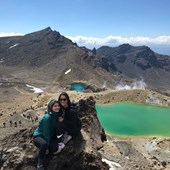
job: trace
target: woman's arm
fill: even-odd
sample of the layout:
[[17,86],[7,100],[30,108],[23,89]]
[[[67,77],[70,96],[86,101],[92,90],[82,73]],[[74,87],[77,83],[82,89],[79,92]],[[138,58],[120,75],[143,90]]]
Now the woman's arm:
[[49,146],[50,143],[51,131],[51,125],[50,116],[48,115],[47,114],[44,118],[43,123],[43,135],[45,139]]
[[77,118],[76,114],[77,114],[75,110],[71,109],[70,109],[67,114],[68,114],[66,119],[64,119],[64,123],[70,127],[73,128],[75,128],[77,123]]

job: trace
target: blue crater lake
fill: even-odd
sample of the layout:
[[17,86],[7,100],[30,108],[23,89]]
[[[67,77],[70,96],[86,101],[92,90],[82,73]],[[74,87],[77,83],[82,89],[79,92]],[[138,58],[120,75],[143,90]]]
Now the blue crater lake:
[[71,89],[76,91],[79,92],[83,92],[85,87],[86,86],[82,83],[72,83],[71,85]]
[[97,114],[100,121],[106,132],[112,135],[117,136],[160,136],[169,137],[170,135],[170,108],[166,108],[141,104],[131,103],[115,103],[117,104],[97,105],[96,106]]

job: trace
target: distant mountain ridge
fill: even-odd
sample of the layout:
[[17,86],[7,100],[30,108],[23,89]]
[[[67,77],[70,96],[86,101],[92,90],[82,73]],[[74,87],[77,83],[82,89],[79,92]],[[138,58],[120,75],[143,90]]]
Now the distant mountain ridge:
[[106,46],[100,47],[97,51],[98,54],[103,56],[110,60],[114,60],[115,63],[122,63],[126,62],[126,60],[130,59],[133,64],[135,64],[141,68],[143,70],[145,70],[151,68],[151,67],[163,69],[166,71],[170,71],[170,56],[162,55],[156,53],[152,51],[149,47],[145,46],[141,46],[135,47],[128,44],[124,44],[117,47],[110,47]]
[[[97,49],[90,50],[85,47],[80,47],[69,39],[61,35],[56,31],[52,31],[50,27],[45,28],[45,29],[22,36],[8,37],[0,37],[0,80],[6,76],[12,79],[19,78],[25,81],[29,80],[33,82],[38,81],[42,81],[50,83],[53,82],[57,82],[64,86],[75,81],[83,81],[101,86],[105,84],[109,87],[114,88],[119,82],[129,83],[136,79],[142,78],[149,87],[161,89],[170,90],[169,86],[170,82],[170,56],[162,55],[156,53],[151,50],[148,47],[144,46],[135,47],[128,44],[123,44],[117,47],[113,47],[103,46]],[[71,68],[71,72],[68,74],[64,73]]]
[[161,55],[154,52],[149,48],[145,46],[141,46],[135,47],[128,44],[124,44],[117,47],[112,47],[104,46],[97,49],[97,54],[103,57],[106,61],[105,69],[110,70],[110,65],[114,64],[115,67],[117,71],[133,79],[138,78],[138,80],[141,76],[144,80],[149,86],[154,87],[160,88],[160,87],[164,88],[164,87],[168,88],[170,81],[170,56],[165,55]]

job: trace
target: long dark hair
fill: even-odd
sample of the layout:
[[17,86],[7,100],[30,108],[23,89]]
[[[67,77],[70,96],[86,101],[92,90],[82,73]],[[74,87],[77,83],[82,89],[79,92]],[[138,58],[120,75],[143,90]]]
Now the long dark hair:
[[63,92],[59,95],[58,100],[59,101],[60,101],[60,97],[63,96],[65,96],[67,100],[68,104],[69,107],[71,104],[71,102],[69,96],[66,92]]

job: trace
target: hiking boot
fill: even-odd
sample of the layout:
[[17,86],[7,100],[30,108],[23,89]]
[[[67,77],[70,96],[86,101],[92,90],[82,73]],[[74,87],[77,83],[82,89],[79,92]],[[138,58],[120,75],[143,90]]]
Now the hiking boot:
[[69,133],[65,133],[63,137],[63,143],[65,144],[69,142],[72,138],[72,136],[70,135],[67,134]]
[[54,151],[53,154],[57,154],[60,153],[65,146],[65,144],[63,143],[58,143],[58,149],[55,153]]

